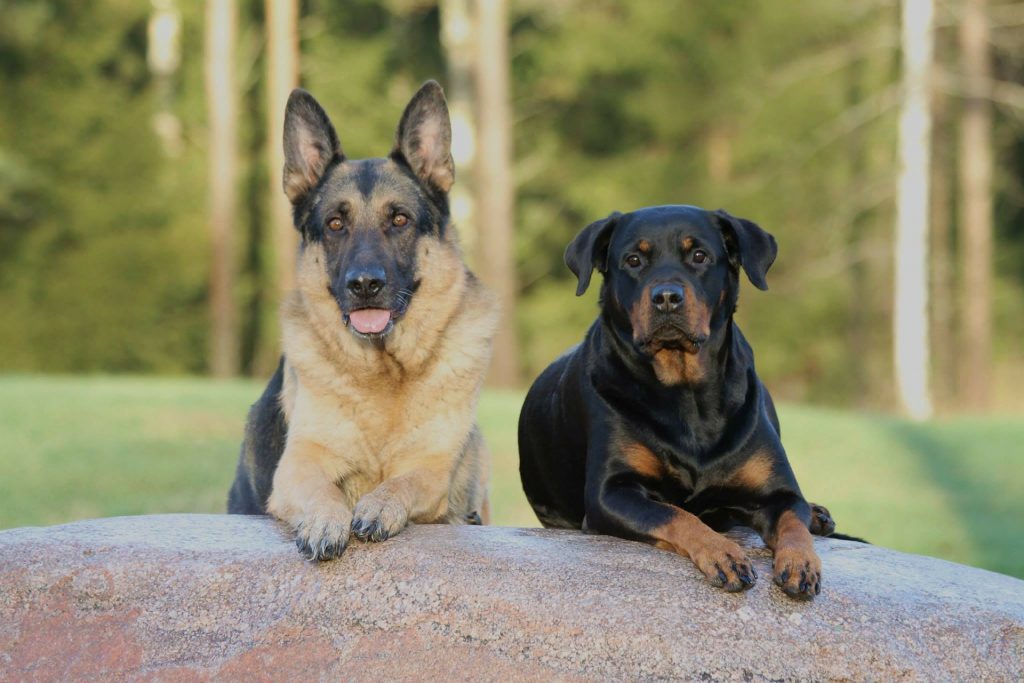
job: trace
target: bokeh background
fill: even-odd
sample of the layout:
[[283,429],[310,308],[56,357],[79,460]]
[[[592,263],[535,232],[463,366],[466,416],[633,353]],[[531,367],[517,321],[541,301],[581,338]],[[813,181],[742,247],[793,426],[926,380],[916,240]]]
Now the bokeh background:
[[[759,372],[781,405],[784,440],[806,496],[831,508],[842,530],[882,544],[1024,576],[1024,60],[1024,3],[992,0],[735,1],[487,0],[237,0],[1,0],[0,25],[0,528],[53,523],[100,515],[223,510],[246,411],[274,367],[278,353],[277,304],[288,285],[294,238],[280,194],[280,130],[284,97],[299,84],[325,104],[349,157],[385,155],[402,108],[421,82],[434,77],[446,86],[455,122],[456,216],[469,262],[506,302],[507,318],[481,408],[481,421],[494,452],[494,523],[536,525],[519,489],[514,428],[524,389],[545,365],[582,336],[596,312],[596,288],[578,300],[561,252],[578,229],[612,211],[672,202],[722,208],[765,226],[781,244],[766,294],[746,286],[737,318],[755,348]],[[922,313],[898,342],[897,278],[916,264],[923,268],[903,291]],[[899,118],[913,108],[915,92],[930,117],[910,148]],[[895,346],[927,371],[902,385]],[[909,197],[899,171],[927,193]],[[897,249],[898,233],[919,240]]]

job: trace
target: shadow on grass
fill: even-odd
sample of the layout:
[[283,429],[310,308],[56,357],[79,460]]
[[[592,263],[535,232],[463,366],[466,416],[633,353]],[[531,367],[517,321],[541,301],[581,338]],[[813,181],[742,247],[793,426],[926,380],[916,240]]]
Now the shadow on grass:
[[1019,456],[1023,431],[1020,426],[978,421],[959,421],[919,425],[887,419],[883,427],[907,447],[917,460],[920,472],[945,493],[959,520],[969,534],[974,555],[980,566],[1024,579],[1024,486],[1023,461]]

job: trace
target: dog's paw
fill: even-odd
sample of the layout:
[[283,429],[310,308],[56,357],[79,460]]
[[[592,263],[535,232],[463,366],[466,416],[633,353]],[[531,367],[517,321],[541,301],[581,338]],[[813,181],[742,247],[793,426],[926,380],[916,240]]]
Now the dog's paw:
[[791,597],[802,599],[811,599],[821,591],[821,565],[820,560],[812,548],[784,548],[776,551],[774,561],[774,581]]
[[716,538],[711,539],[689,553],[692,560],[697,567],[708,579],[712,585],[723,588],[730,592],[745,590],[753,585],[758,577],[752,564],[741,547],[735,543],[716,534]]
[[346,547],[351,529],[351,513],[341,505],[333,509],[318,510],[307,514],[295,524],[295,543],[301,555],[308,560],[317,561],[324,561],[341,557]]
[[359,540],[377,542],[385,540],[398,533],[408,524],[408,510],[397,500],[372,492],[359,499],[353,512],[352,531]]
[[829,536],[835,531],[836,525],[828,509],[821,505],[811,503],[811,519],[810,530],[811,534],[818,536]]

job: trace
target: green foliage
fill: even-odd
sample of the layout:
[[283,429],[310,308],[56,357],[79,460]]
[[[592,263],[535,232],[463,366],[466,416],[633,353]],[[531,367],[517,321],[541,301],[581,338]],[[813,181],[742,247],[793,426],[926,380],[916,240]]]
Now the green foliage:
[[[223,512],[234,471],[245,412],[263,389],[257,382],[186,379],[7,377],[0,382],[0,528],[60,523],[85,517],[170,512]],[[843,532],[864,536],[878,545],[935,556],[1024,577],[1024,471],[1019,466],[1018,445],[1024,438],[1024,423],[1005,418],[963,419],[920,425],[867,414],[844,413],[785,404],[779,408],[787,450],[805,496],[830,508]],[[536,526],[519,484],[516,438],[520,392],[484,392],[479,409],[480,423],[493,456],[491,487],[493,522],[500,525]]]
[[0,101],[0,184],[0,214],[8,218],[0,227],[0,343],[3,368],[60,370],[199,371],[203,366],[206,260],[201,179],[188,174],[202,159],[199,153],[186,156],[175,169],[167,165],[149,120],[153,113],[145,61],[145,5],[131,2],[52,1],[6,3],[0,54],[4,93]]
[[[890,403],[890,317],[898,17],[896,3],[757,2],[521,0],[512,4],[511,56],[517,196],[516,260],[521,296],[517,317],[527,379],[581,336],[596,312],[593,294],[576,300],[562,250],[579,228],[608,213],[661,202],[719,207],[756,221],[777,236],[781,248],[767,295],[745,288],[739,319],[757,350],[759,368],[769,385],[788,398],[885,407]],[[0,369],[61,371],[200,372],[206,367],[208,266],[202,3],[177,3],[183,13],[182,65],[167,89],[155,82],[145,63],[147,4],[126,0],[4,0],[0,41]],[[425,77],[446,78],[437,3],[426,0],[301,2],[302,83],[325,104],[351,157],[387,154],[397,119],[408,97]],[[266,168],[262,2],[241,2],[237,70],[239,89],[238,301],[245,370],[258,372],[277,334],[267,189],[279,170]],[[1022,193],[1024,146],[1019,111],[997,110],[997,281],[994,289],[1000,390],[1012,396],[1022,367],[1017,340],[1024,331]],[[152,115],[167,101],[183,126],[184,149],[178,157],[167,156],[153,130]],[[1024,43],[1006,30],[997,42],[999,79],[1018,81],[1024,64]]]

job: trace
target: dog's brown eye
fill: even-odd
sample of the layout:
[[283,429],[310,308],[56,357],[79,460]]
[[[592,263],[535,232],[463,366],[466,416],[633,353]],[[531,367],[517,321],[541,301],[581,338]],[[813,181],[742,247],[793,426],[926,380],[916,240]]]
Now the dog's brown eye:
[[628,266],[633,267],[639,267],[641,264],[641,258],[637,255],[633,254],[626,257],[625,261]]
[[408,216],[404,214],[400,213],[396,213],[392,219],[392,225],[396,227],[403,227],[408,224],[409,220]]
[[333,231],[337,231],[341,230],[343,226],[343,220],[339,217],[334,217],[329,220],[328,225],[329,229]]
[[692,261],[696,264],[702,264],[708,261],[708,255],[703,250],[697,250],[692,253],[691,257]]

